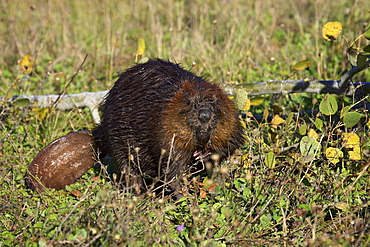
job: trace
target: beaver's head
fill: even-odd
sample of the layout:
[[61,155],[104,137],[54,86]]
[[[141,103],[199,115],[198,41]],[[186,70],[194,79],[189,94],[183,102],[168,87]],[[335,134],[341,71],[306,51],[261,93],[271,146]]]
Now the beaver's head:
[[218,126],[220,125],[224,125],[226,121],[234,120],[233,119],[235,111],[232,107],[230,101],[218,86],[204,81],[189,81],[184,83],[168,104],[164,113],[164,122],[167,126],[169,131],[168,132],[172,131],[169,136],[176,136],[175,139],[182,140],[181,145],[192,150],[209,150],[218,134],[216,132],[220,129],[225,129],[226,132],[229,126]]
[[219,103],[216,95],[201,94],[203,93],[198,91],[198,94],[193,97],[188,97],[184,107],[179,113],[185,120],[188,128],[192,131],[197,146],[206,147],[210,140],[211,136],[215,129],[221,116],[221,112],[218,107]]

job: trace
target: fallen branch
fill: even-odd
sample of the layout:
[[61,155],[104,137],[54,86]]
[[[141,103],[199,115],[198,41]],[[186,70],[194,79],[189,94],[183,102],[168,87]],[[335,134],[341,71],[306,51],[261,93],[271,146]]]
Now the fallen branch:
[[[348,83],[355,74],[370,67],[370,60],[360,67],[353,66],[352,69],[345,73],[340,80],[312,80],[308,79],[300,80],[268,80],[263,82],[240,84],[231,84],[225,83],[221,85],[227,94],[234,95],[237,89],[241,88],[247,91],[249,96],[254,96],[270,94],[278,94],[301,93],[305,92],[308,93],[324,94],[329,93],[336,94],[355,95],[358,100],[362,99],[366,95],[370,94],[370,82]],[[0,97],[0,101],[11,103],[13,103],[19,100],[29,100],[28,103],[36,107],[49,107],[53,106],[61,110],[67,110],[76,107],[87,107],[91,110],[93,118],[96,123],[100,123],[100,119],[98,111],[99,106],[108,92],[108,90],[104,91],[96,92],[85,92],[77,94],[63,95],[65,94],[55,95],[40,95],[30,96],[24,95],[14,96],[11,98]],[[73,76],[69,82],[73,81],[74,77]],[[84,62],[83,62],[80,67],[81,68]]]
[[269,80],[262,82],[254,83],[232,84],[227,84],[229,83],[222,84],[223,89],[230,95],[234,95],[236,90],[240,88],[246,90],[249,96],[256,96],[268,94],[279,94],[300,93],[307,92],[305,93],[327,94],[325,93],[339,94],[354,95],[359,88],[366,94],[370,91],[370,82],[361,82],[349,85],[347,88],[340,88],[339,86],[340,80],[331,80],[327,81],[313,80],[306,79],[304,80]]
[[21,95],[15,96],[6,100],[5,97],[0,97],[0,101],[7,101],[8,103],[12,103],[21,100],[29,100],[28,104],[34,107],[38,107],[42,108],[54,106],[56,109],[65,110],[72,109],[76,107],[80,108],[87,107],[91,110],[93,118],[96,123],[100,123],[100,117],[98,111],[99,106],[108,92],[108,90],[103,91],[95,92],[85,92],[76,94],[62,95],[37,95],[33,96]]
[[[305,92],[310,93],[323,94],[327,93],[338,94],[354,95],[355,93],[363,96],[370,92],[370,82],[348,83],[353,77],[356,74],[370,67],[370,59],[361,67],[353,66],[351,69],[341,76],[340,80],[312,80],[308,79],[300,80],[268,80],[263,82],[239,84],[223,84],[224,89],[229,95],[234,95],[235,90],[241,88],[247,91],[250,96],[255,96],[267,94],[279,94],[300,93]],[[358,89],[362,89],[359,92]]]

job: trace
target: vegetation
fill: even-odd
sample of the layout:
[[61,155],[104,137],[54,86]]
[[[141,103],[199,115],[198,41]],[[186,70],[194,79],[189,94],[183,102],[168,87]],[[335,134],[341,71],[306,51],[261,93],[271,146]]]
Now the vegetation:
[[[246,144],[234,158],[216,168],[213,179],[204,181],[194,179],[188,182],[189,193],[177,204],[165,198],[148,195],[137,197],[130,193],[122,193],[119,187],[105,175],[104,170],[92,169],[76,183],[61,191],[51,190],[42,194],[31,191],[24,184],[24,174],[34,156],[51,141],[71,131],[95,126],[89,110],[76,108],[68,111],[62,111],[51,108],[42,109],[30,106],[24,107],[0,103],[0,246],[164,246],[242,246],[246,245],[259,246],[363,246],[370,245],[370,229],[369,125],[367,110],[359,106],[367,100],[339,95],[304,94],[269,95],[252,99],[244,118]],[[351,43],[369,27],[368,0],[346,1],[296,1],[268,0],[174,1],[170,0],[148,1],[71,1],[0,1],[0,96],[70,93],[105,90],[111,87],[117,74],[134,63],[139,39],[143,39],[146,45],[145,57],[158,57],[180,62],[183,67],[214,82],[230,82],[248,83],[277,79],[339,79],[342,73],[350,69],[358,55],[347,51]],[[343,27],[343,32],[335,42],[325,41],[321,35],[321,28],[327,21],[339,21]],[[353,81],[369,81],[370,72],[365,70],[354,77]],[[297,61],[310,60],[310,70],[297,70]],[[355,47],[365,47],[368,43],[363,37],[356,40]],[[87,54],[83,68],[70,81]],[[32,72],[28,70],[21,64],[32,63]]]

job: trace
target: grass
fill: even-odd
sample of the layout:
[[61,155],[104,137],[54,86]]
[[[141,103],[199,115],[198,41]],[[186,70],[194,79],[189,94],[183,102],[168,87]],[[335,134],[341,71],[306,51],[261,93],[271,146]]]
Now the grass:
[[[41,195],[31,191],[24,184],[24,174],[33,157],[51,141],[71,131],[95,126],[88,109],[73,109],[69,111],[45,110],[32,107],[15,107],[2,103],[0,114],[0,246],[70,246],[74,245],[95,246],[227,246],[308,246],[328,245],[335,246],[365,246],[370,244],[369,220],[370,216],[369,204],[370,186],[368,153],[370,147],[368,125],[359,125],[355,128],[344,128],[339,117],[320,114],[290,115],[293,119],[275,127],[268,118],[257,122],[252,116],[245,119],[247,142],[235,158],[217,168],[213,180],[207,182],[189,181],[189,186],[196,192],[188,194],[180,204],[148,196],[136,197],[130,193],[124,194],[107,177],[92,168],[75,184],[62,191],[50,191]],[[269,79],[282,79],[291,74],[291,66],[300,60],[310,59],[312,75],[302,70],[291,78],[338,79],[342,72],[350,68],[346,53],[349,43],[361,34],[370,22],[366,1],[253,1],[170,1],[2,1],[0,5],[0,53],[0,95],[33,94],[54,94],[62,92],[87,53],[87,63],[65,93],[109,89],[114,84],[114,76],[133,64],[138,38],[143,37],[147,45],[145,56],[163,58],[181,62],[182,66],[217,83],[226,81],[257,82]],[[268,96],[262,105],[251,107],[250,112],[258,114],[278,114],[282,116],[305,110],[318,110],[323,96],[304,94]],[[282,152],[277,151],[298,143],[313,129],[322,148],[311,159],[299,148],[293,147]],[[341,21],[344,34],[336,42],[328,43],[321,38],[321,25],[330,20]],[[362,160],[353,160],[351,150],[341,136],[341,132],[356,132],[363,155]],[[16,64],[26,54],[32,55],[37,66],[33,74],[25,79]],[[334,147],[343,151],[344,157],[334,165],[325,154],[326,147]],[[349,106],[357,101],[341,96],[336,98],[340,106]],[[368,81],[369,70],[355,76],[354,81]],[[367,122],[367,111],[356,109],[363,116],[360,122]],[[272,161],[261,156],[273,152]],[[366,45],[365,39],[360,39],[358,45]]]

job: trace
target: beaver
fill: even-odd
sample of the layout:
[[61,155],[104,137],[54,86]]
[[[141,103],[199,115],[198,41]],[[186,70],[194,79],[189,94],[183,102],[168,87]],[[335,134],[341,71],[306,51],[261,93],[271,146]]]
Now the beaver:
[[72,132],[55,140],[38,153],[31,163],[28,169],[25,180],[26,184],[33,190],[43,191],[46,188],[54,188],[58,190],[65,188],[65,186],[73,183],[89,169],[95,164],[94,153],[94,147],[92,135],[89,131],[85,130],[74,132]]
[[129,185],[141,192],[148,190],[145,179],[150,178],[167,183],[188,173],[195,163],[207,160],[210,154],[218,154],[220,161],[225,159],[244,143],[243,132],[238,115],[232,102],[217,85],[210,83],[182,68],[177,64],[159,59],[153,59],[143,64],[138,64],[122,73],[105,99],[101,123],[93,132],[95,142],[102,154],[109,154],[113,159],[118,171],[122,171],[122,179]]
[[[35,175],[44,186],[59,189],[70,183],[74,182],[76,177],[93,165],[92,151],[89,147],[94,146],[101,157],[108,156],[113,160],[114,168],[121,182],[138,193],[148,190],[147,180],[153,184],[161,183],[165,185],[175,180],[171,187],[177,189],[179,185],[178,178],[189,173],[195,164],[203,163],[209,159],[211,154],[217,154],[220,161],[225,159],[244,143],[243,132],[238,115],[231,100],[223,92],[219,86],[212,84],[184,69],[178,64],[159,59],[152,59],[145,63],[136,65],[123,72],[107,95],[102,106],[102,121],[92,133],[93,143],[88,132],[70,134],[52,143],[38,154],[29,169],[29,173]],[[28,184],[31,188],[40,187],[30,175]],[[83,134],[80,142],[76,140],[79,134]],[[68,177],[70,172],[71,178],[62,179],[64,175]],[[85,165],[80,166],[80,161],[84,161]],[[63,162],[57,162],[62,158]],[[66,161],[72,163],[66,165]],[[201,165],[200,170],[205,167]]]

